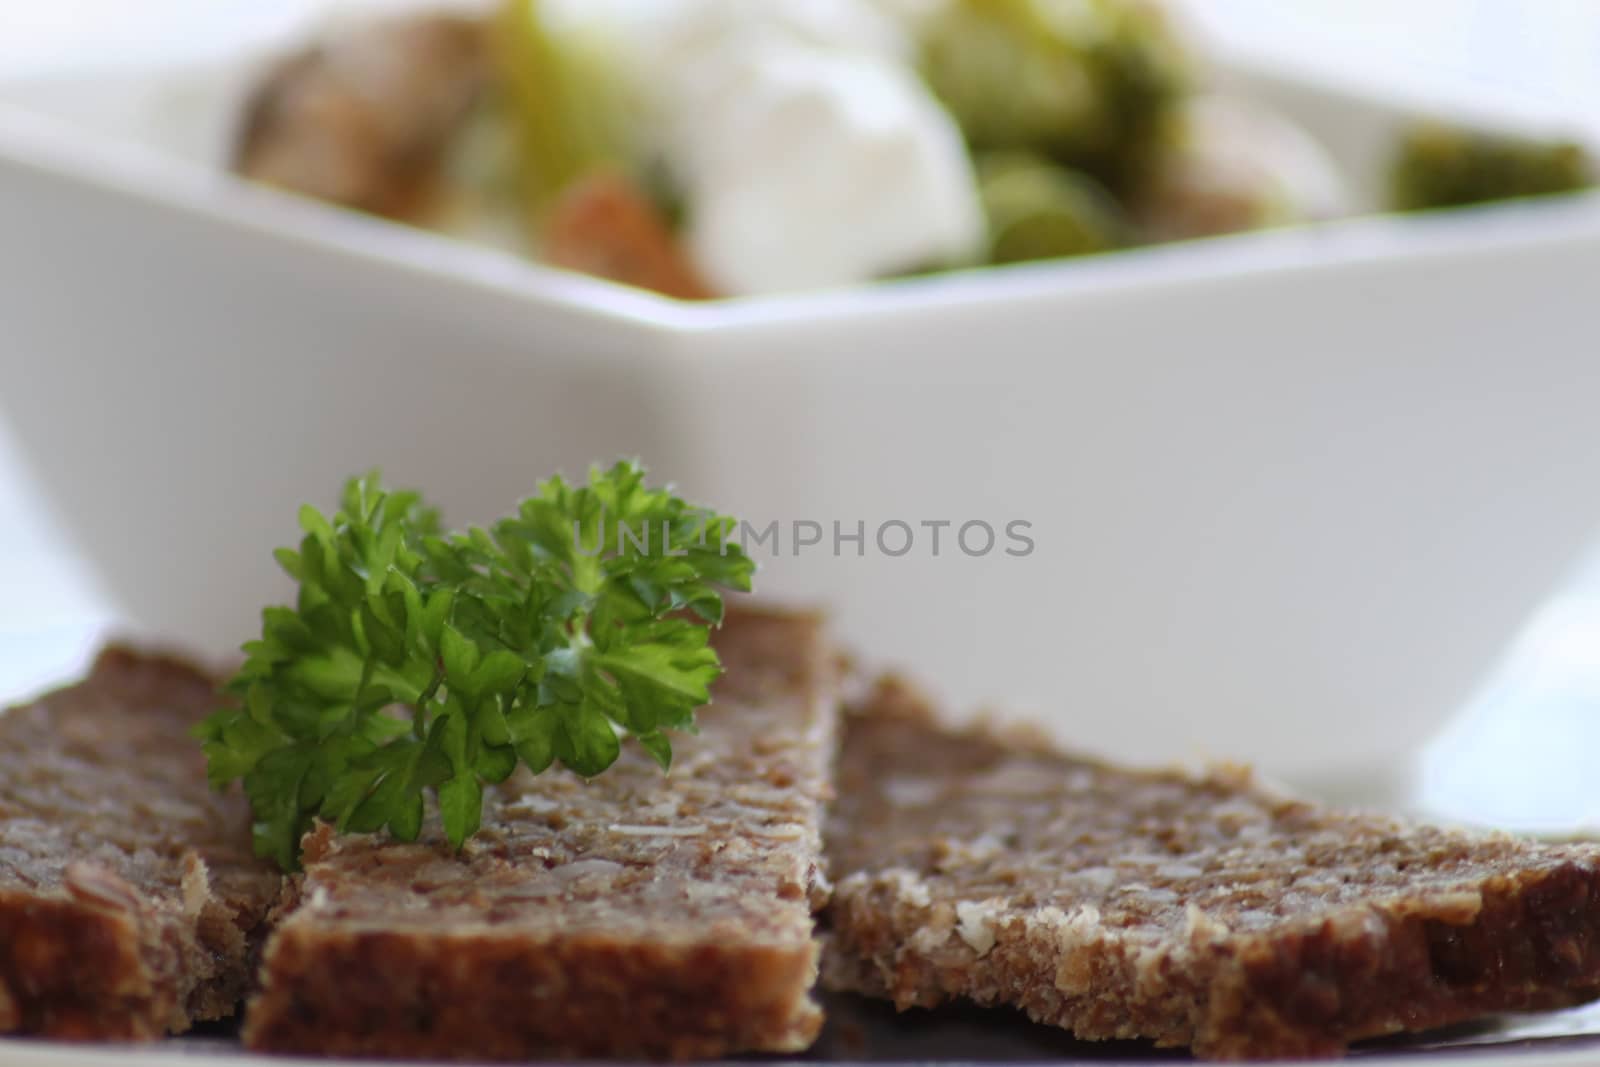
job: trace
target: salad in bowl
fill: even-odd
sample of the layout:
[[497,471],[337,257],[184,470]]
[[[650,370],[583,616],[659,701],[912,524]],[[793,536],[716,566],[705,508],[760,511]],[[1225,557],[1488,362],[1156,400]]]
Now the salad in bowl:
[[[251,179],[680,298],[693,299],[828,288],[917,273],[1055,258],[1335,218],[1365,210],[1332,152],[1264,101],[1218,87],[1177,18],[1149,0],[501,0],[491,7],[416,12],[346,24],[274,64],[253,86],[238,122],[232,169]],[[1413,129],[1395,147],[1389,208],[1415,209],[1577,189],[1593,183],[1595,166],[1581,147],[1443,127]]]

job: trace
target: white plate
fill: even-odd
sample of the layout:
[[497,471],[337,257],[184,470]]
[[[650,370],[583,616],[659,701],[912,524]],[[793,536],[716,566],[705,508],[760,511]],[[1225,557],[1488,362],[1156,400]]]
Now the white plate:
[[[1135,1042],[1078,1043],[1059,1030],[1030,1023],[1014,1012],[966,1007],[896,1014],[890,1006],[848,998],[829,998],[830,1024],[814,1049],[798,1063],[910,1062],[984,1067],[991,1064],[1156,1064],[1186,1061],[1188,1056]],[[1589,1006],[1560,1012],[1509,1017],[1420,1037],[1369,1043],[1353,1049],[1348,1057],[1366,1067],[1580,1067],[1600,1063],[1600,1008]],[[65,1044],[0,1037],[0,1067],[240,1067],[245,1064],[310,1065],[333,1067],[384,1061],[251,1054],[224,1037],[186,1037],[145,1046]],[[783,1063],[785,1059],[773,1057],[742,1061],[736,1058],[711,1063]]]

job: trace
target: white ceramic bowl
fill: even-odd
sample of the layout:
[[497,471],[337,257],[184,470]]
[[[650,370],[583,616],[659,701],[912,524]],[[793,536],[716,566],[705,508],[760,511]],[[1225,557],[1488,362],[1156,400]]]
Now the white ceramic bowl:
[[[1389,767],[1435,729],[1585,543],[1600,515],[1596,283],[1600,276],[1600,200],[1586,198],[1425,218],[1377,218],[1060,263],[781,298],[686,306],[239,184],[216,174],[10,112],[0,119],[0,407],[76,542],[134,623],[214,651],[248,636],[260,605],[286,592],[268,550],[292,539],[298,503],[331,500],[343,474],[380,464],[392,481],[425,486],[458,521],[489,519],[550,471],[633,453],[696,496],[785,531],[781,557],[759,548],[766,591],[834,606],[844,632],[874,659],[905,664],[963,704],[983,699],[1044,713],[1076,742],[1140,761],[1222,754],[1256,760],[1291,778]],[[1404,108],[1285,81],[1256,81],[1336,149],[1368,190]],[[924,520],[1004,524],[1030,523],[1031,555],[967,557],[945,537],[934,558]],[[894,519],[919,534],[911,554],[888,559],[871,542],[878,525]],[[831,523],[868,529],[866,556],[833,555]],[[791,553],[793,522],[821,523],[825,544]]]

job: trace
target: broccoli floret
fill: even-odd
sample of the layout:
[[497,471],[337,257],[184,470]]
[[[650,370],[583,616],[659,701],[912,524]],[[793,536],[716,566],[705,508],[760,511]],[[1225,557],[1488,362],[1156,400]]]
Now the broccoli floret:
[[990,233],[989,262],[1003,263],[1081,255],[1109,250],[1126,244],[1130,229],[1118,204],[1103,187],[1089,175],[1036,156],[1020,153],[1005,153],[981,157],[978,162],[980,190]]
[[1404,136],[1391,172],[1393,205],[1401,211],[1455,206],[1515,198],[1576,191],[1593,186],[1597,179],[1594,162],[1583,146],[1571,141],[1529,139],[1467,130],[1432,122],[1412,129]]
[[920,67],[929,85],[957,120],[974,151],[1022,151],[1036,153],[1090,173],[1116,191],[1128,186],[1145,168],[1165,117],[1187,90],[1188,63],[1162,15],[1154,6],[1133,0],[956,0],[923,28]]

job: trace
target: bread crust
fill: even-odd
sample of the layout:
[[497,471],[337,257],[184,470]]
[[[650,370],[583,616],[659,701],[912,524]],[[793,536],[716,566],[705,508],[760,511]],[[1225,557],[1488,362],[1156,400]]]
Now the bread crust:
[[203,755],[186,731],[217,704],[213,677],[178,658],[115,646],[102,651],[86,681],[0,715],[0,1031],[79,1040],[147,1040],[232,1013],[243,996],[263,919],[282,882],[276,871],[251,855],[248,811],[240,795],[212,793],[206,786]]
[[[1600,848],[1527,843],[1502,835],[1447,831],[1319,808],[1258,787],[1238,768],[1205,775],[1128,771],[1054,751],[1047,742],[986,727],[949,730],[915,691],[891,679],[848,716],[839,774],[840,801],[830,822],[829,853],[838,882],[830,909],[825,986],[892,999],[903,1009],[958,998],[1020,1007],[1031,1017],[1089,1039],[1143,1038],[1217,1059],[1332,1056],[1362,1038],[1435,1028],[1496,1012],[1565,1006],[1600,996]],[[989,833],[999,834],[1005,850],[993,853]]]
[[820,835],[836,715],[831,661],[818,617],[743,609],[714,638],[727,670],[695,737],[674,737],[674,768],[666,776],[630,744],[616,766],[589,783],[556,768],[536,778],[515,777],[486,798],[484,829],[455,855],[433,825],[412,845],[374,835],[336,835],[321,825],[305,839],[305,871],[265,952],[262,990],[249,1007],[243,1038],[252,1049],[324,1054],[498,1060],[569,1056],[710,1057],[737,1051],[798,1051],[813,1041],[822,1017],[809,995],[818,969],[812,910],[825,896]]
[[529,942],[506,938],[489,929],[428,935],[390,930],[325,931],[297,925],[274,939],[268,965],[269,992],[252,1016],[246,1036],[250,1047],[337,1055],[486,1060],[633,1055],[683,1060],[718,1056],[735,1049],[798,1051],[814,1040],[821,1016],[807,999],[818,968],[812,944],[737,944],[699,940],[674,944],[628,941],[593,932]]

